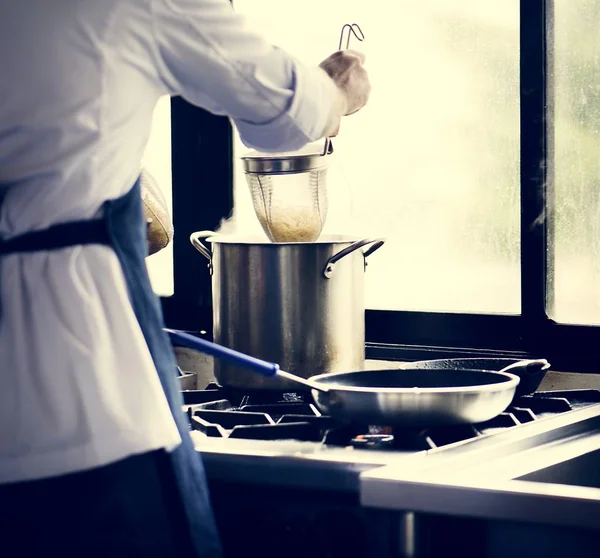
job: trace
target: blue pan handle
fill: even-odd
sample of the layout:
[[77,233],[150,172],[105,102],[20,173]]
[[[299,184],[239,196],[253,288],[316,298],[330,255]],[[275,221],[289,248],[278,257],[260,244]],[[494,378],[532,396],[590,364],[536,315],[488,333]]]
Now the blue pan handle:
[[261,360],[222,346],[183,332],[165,328],[164,331],[168,334],[173,345],[189,348],[238,365],[267,377],[274,377],[279,371],[279,365]]

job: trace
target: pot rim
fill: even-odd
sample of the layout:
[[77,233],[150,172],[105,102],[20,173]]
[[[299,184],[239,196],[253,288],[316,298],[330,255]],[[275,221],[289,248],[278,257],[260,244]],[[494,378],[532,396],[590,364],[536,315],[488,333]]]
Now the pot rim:
[[359,241],[369,238],[361,235],[343,235],[339,234],[321,235],[316,241],[306,242],[273,242],[267,238],[259,235],[245,235],[231,234],[233,235],[215,233],[214,235],[202,239],[206,242],[218,244],[253,245],[269,246],[275,248],[285,246],[331,245],[350,244]]

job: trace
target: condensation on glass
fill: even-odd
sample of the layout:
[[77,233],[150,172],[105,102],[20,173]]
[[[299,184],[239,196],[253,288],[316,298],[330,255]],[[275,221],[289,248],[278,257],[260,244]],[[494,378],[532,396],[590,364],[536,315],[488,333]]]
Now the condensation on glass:
[[553,318],[560,322],[581,324],[600,323],[600,36],[598,29],[600,18],[600,3],[594,0],[555,0],[554,37],[554,100],[555,143],[554,280],[555,297]]
[[[364,51],[372,84],[372,96],[367,108],[343,121],[328,175],[329,211],[324,233],[349,233],[387,237],[387,244],[368,262],[366,302],[368,308],[434,311],[520,313],[519,92],[519,4],[517,0],[427,0],[416,2],[307,0],[293,3],[276,0],[235,0],[234,7],[271,40],[307,63],[317,64],[337,48],[342,24],[358,22],[367,39],[349,46]],[[238,138],[236,145],[236,223],[227,230],[261,233],[238,158],[245,149]]]
[[[170,97],[166,96],[159,100],[154,112],[150,138],[142,160],[142,167],[148,170],[150,174],[154,177],[162,192],[168,205],[170,213],[172,214],[172,179],[171,156],[171,128]],[[173,264],[173,247],[171,243],[167,247],[147,258],[146,262],[153,288],[156,294],[163,296],[172,296],[174,291]]]

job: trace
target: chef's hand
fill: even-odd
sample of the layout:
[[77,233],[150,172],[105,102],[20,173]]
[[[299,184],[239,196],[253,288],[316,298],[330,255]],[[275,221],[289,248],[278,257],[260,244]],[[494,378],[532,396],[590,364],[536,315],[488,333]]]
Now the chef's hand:
[[336,51],[323,61],[320,66],[334,82],[340,91],[340,95],[336,109],[337,114],[332,116],[332,120],[327,135],[334,136],[338,134],[341,116],[353,114],[362,108],[367,102],[370,94],[371,88],[367,72],[364,67],[365,57],[362,53],[350,50]]
[[348,50],[344,50],[335,52],[323,61],[320,65],[335,83],[342,93],[346,104],[344,115],[349,115],[354,113],[361,109],[367,102],[371,91],[371,87],[366,69],[364,68],[365,56],[362,52]]

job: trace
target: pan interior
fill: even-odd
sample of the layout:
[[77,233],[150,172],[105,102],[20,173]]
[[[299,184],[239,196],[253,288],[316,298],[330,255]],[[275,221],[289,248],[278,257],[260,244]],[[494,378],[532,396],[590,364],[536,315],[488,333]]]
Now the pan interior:
[[375,370],[323,375],[312,379],[321,383],[352,387],[375,388],[425,388],[449,388],[466,387],[499,384],[511,381],[511,377],[489,371],[479,370],[453,370],[413,369]]

